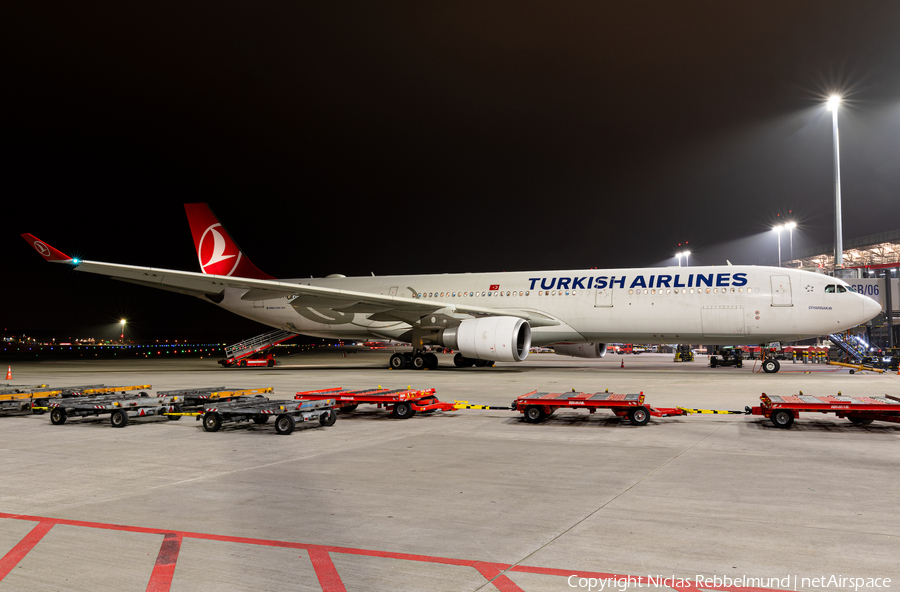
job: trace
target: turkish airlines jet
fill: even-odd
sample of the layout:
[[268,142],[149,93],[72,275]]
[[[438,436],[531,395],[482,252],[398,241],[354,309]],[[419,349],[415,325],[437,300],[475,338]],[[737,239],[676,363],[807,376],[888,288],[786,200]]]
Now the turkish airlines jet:
[[[47,260],[128,282],[199,297],[235,313],[270,326],[305,335],[335,339],[381,339],[411,342],[414,352],[393,354],[389,364],[395,369],[436,367],[437,357],[424,351],[430,343],[458,350],[456,366],[486,365],[495,361],[518,362],[525,359],[531,346],[553,345],[557,354],[586,358],[602,358],[608,342],[661,343],[750,344],[797,340],[839,332],[866,322],[881,312],[877,301],[856,293],[841,279],[799,270],[754,266],[644,268],[364,277],[331,276],[313,279],[277,279],[261,271],[244,254],[205,203],[184,204],[202,272],[198,273],[73,259],[30,234],[21,235]],[[777,373],[778,361],[766,360],[764,370]]]

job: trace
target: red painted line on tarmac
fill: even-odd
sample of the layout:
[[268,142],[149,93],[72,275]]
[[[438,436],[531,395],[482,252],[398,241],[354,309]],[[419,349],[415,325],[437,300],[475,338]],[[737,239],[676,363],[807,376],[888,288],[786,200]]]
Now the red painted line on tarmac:
[[53,527],[57,523],[52,519],[44,519],[39,522],[23,539],[0,560],[0,581],[2,581],[18,564],[42,539]]
[[323,592],[347,592],[328,551],[323,547],[315,546],[307,549],[307,553],[312,563]]
[[181,546],[182,536],[177,533],[167,533],[164,538],[146,590],[148,592],[169,592],[173,578],[174,572]]
[[[0,519],[10,519],[39,522],[37,526],[15,547],[0,560],[0,582],[55,524],[89,528],[161,535],[165,537],[147,589],[148,592],[169,592],[182,539],[189,538],[262,546],[298,549],[306,551],[309,555],[324,592],[347,592],[331,558],[331,554],[335,553],[468,567],[474,568],[501,592],[522,592],[521,588],[506,576],[503,571],[530,573],[567,578],[571,576],[590,578],[620,580],[629,578],[642,584],[649,584],[648,577],[619,574],[516,565],[452,558],[333,546],[182,531],[32,516],[18,514],[0,513]],[[683,578],[687,586],[679,586],[676,590],[680,592],[703,590],[716,590],[722,592],[782,592],[776,589],[727,586],[696,586],[693,581]]]
[[509,564],[505,564],[482,562],[475,562],[472,566],[490,583],[496,587],[501,592],[523,592],[525,591],[516,584],[505,575],[500,574],[505,570],[510,568]]

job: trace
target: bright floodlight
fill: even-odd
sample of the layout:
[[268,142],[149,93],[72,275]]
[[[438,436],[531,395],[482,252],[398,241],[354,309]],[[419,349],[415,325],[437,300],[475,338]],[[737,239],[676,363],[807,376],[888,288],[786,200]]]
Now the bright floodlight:
[[683,254],[685,257],[690,256],[691,252],[689,251],[684,251]]
[[832,111],[836,109],[840,105],[842,98],[838,95],[831,95],[828,99],[827,103],[827,107],[828,111]]
[[783,229],[784,231],[784,225],[778,225],[774,227],[773,226],[773,230],[780,233]]
[[796,227],[798,225],[794,222],[789,222],[784,225],[784,227],[789,230],[790,230]]
[[121,321],[120,319],[120,323],[123,325],[125,325],[126,324],[126,320],[122,319]]

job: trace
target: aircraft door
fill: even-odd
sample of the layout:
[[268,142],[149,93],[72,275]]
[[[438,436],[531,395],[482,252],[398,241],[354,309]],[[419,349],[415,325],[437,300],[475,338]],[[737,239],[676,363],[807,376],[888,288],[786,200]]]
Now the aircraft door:
[[398,287],[396,286],[392,286],[391,288],[390,286],[389,295],[392,296],[396,296],[398,291]]
[[793,306],[792,301],[792,294],[790,276],[786,275],[773,275],[771,278],[772,300],[772,306]]
[[597,288],[595,296],[595,307],[613,307],[613,292],[612,288]]

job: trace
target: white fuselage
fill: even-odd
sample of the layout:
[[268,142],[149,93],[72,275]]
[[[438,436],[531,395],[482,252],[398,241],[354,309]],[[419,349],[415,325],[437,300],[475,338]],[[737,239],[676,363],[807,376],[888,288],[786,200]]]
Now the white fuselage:
[[[798,340],[843,331],[873,318],[881,310],[874,300],[851,291],[826,293],[826,286],[848,286],[842,280],[810,272],[758,266],[717,266],[709,267],[684,267],[367,277],[340,277],[282,281],[377,294],[419,298],[491,308],[532,312],[553,319],[558,325],[533,327],[532,344],[541,345],[563,342],[616,342],[732,344]],[[292,305],[290,298],[250,301],[240,299],[247,290],[228,288],[220,305],[230,311],[265,324],[312,336],[338,339],[401,338],[412,327],[403,321],[371,321],[368,313],[343,313],[328,309]]]

